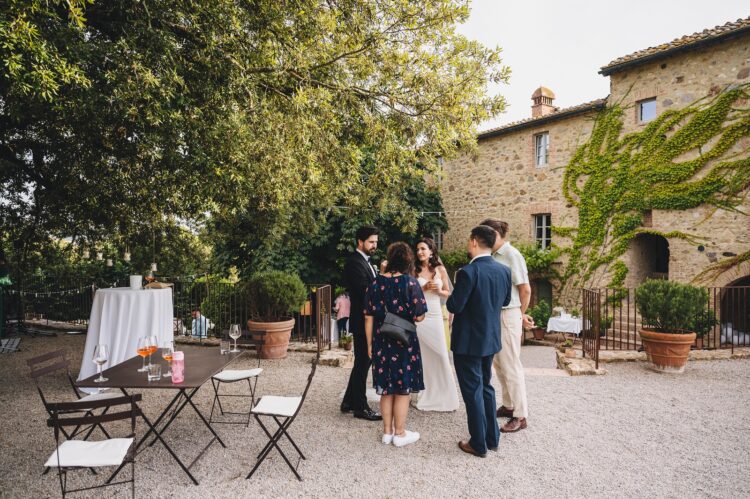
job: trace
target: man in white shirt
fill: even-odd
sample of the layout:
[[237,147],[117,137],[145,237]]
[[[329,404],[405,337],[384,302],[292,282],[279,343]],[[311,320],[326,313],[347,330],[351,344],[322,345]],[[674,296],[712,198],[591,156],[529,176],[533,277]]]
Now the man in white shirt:
[[201,314],[199,309],[192,310],[192,337],[197,338],[207,338],[209,327],[209,322],[207,318]]
[[527,427],[528,406],[524,372],[520,357],[523,334],[523,327],[533,327],[533,320],[525,313],[530,301],[531,291],[525,259],[518,250],[507,241],[509,227],[507,223],[496,219],[487,219],[481,223],[492,228],[497,232],[496,242],[492,249],[495,260],[511,268],[512,291],[510,303],[503,308],[501,315],[502,330],[501,339],[502,350],[494,356],[493,364],[498,376],[502,390],[502,404],[496,414],[498,418],[503,417],[510,419],[500,428],[503,433],[517,432]]

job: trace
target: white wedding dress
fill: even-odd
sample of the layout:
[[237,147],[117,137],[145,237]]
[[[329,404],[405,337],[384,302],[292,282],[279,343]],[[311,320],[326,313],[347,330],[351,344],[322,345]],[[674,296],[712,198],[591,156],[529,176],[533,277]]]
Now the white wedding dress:
[[[445,337],[441,301],[440,297],[436,292],[428,291],[425,295],[428,310],[423,321],[417,323],[417,332],[422,358],[424,384],[425,389],[418,394],[416,409],[426,411],[454,411],[458,409],[459,403],[457,390],[449,358]],[[428,281],[420,276],[418,280],[422,287]],[[442,281],[438,278],[434,281],[442,288]]]

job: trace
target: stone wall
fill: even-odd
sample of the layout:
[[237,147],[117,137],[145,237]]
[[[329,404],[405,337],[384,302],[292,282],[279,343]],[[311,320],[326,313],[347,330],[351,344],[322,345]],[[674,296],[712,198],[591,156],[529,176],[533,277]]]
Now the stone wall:
[[[532,241],[532,223],[534,213],[552,213],[552,225],[568,226],[577,224],[577,211],[564,200],[561,190],[564,168],[577,147],[588,139],[595,114],[591,112],[534,127],[532,121],[527,127],[493,137],[480,139],[475,156],[465,155],[445,163],[441,189],[450,231],[443,237],[446,251],[462,247],[472,226],[487,217],[501,218],[510,224],[512,241]],[[669,108],[682,108],[707,95],[714,95],[728,85],[750,82],[750,35],[738,39],[668,57],[613,74],[610,79],[611,91],[609,102],[621,102],[627,109],[624,133],[640,130],[644,125],[637,122],[637,101],[656,97],[658,114]],[[709,264],[750,249],[750,216],[705,206],[694,209],[681,211],[655,210],[652,214],[652,228],[663,231],[679,230],[699,238],[704,251],[699,251],[698,244],[675,238],[670,240],[669,279],[688,282]],[[550,133],[550,150],[549,165],[541,168],[534,166],[533,135],[545,131]],[[644,260],[643,247],[635,247],[622,258],[627,265],[635,267],[626,281],[626,286],[635,286],[644,279],[645,272],[639,263]],[[740,210],[750,215],[750,196],[746,196]],[[736,149],[747,154],[750,140],[744,140]],[[707,284],[727,285],[725,275]],[[565,241],[553,235],[553,240],[559,244]],[[604,284],[600,275],[597,285]]]

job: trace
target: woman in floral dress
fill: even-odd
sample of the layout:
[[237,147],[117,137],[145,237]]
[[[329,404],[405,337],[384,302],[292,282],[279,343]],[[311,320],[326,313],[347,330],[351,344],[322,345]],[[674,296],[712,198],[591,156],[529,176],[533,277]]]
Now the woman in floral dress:
[[417,280],[411,276],[414,263],[413,252],[407,243],[397,242],[388,247],[386,268],[367,289],[365,300],[365,328],[368,344],[368,353],[372,359],[373,379],[374,388],[381,397],[380,404],[384,429],[382,442],[400,447],[416,442],[419,438],[419,433],[405,430],[405,425],[411,394],[424,389],[420,349],[416,333],[410,333],[410,342],[406,345],[391,339],[379,332],[387,311],[413,322],[422,321],[427,310],[425,297]]

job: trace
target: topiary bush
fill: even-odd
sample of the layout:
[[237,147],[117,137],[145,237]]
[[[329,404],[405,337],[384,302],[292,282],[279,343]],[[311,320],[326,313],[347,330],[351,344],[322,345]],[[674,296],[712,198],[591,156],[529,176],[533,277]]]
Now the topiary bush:
[[696,327],[704,328],[704,332],[708,330],[705,324],[711,322],[708,314],[708,294],[707,290],[693,286],[665,280],[647,280],[637,288],[635,292],[637,308],[642,317],[643,326],[658,332],[684,334],[695,332]]
[[253,320],[265,322],[275,322],[291,318],[293,312],[299,311],[306,301],[308,293],[304,284],[297,274],[274,270],[255,273],[244,286],[245,291],[250,307],[250,315]]

